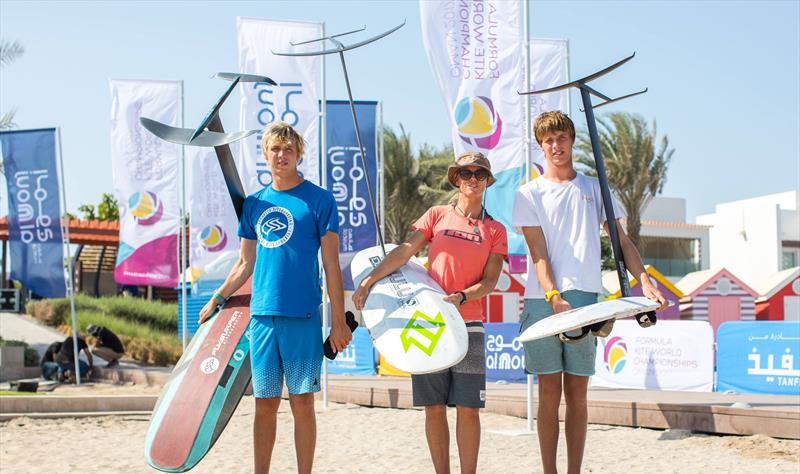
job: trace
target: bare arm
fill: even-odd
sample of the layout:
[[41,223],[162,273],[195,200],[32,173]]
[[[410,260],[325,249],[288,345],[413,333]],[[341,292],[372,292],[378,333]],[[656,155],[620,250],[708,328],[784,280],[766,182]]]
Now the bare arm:
[[[502,268],[504,256],[496,253],[491,253],[484,268],[482,279],[477,283],[469,287],[462,290],[466,297],[465,301],[476,300],[481,298],[492,292],[495,288]],[[457,293],[453,293],[444,297],[443,300],[450,302],[458,306],[461,302],[461,295]]]
[[423,248],[427,243],[425,236],[421,231],[415,231],[406,241],[387,254],[380,264],[371,271],[362,281],[354,293],[352,299],[356,309],[361,310],[372,286],[381,279],[392,273],[409,261],[409,259]]
[[337,233],[329,231],[321,238],[321,249],[323,268],[325,273],[327,289],[331,304],[331,329],[330,340],[332,349],[337,352],[343,351],[351,340],[352,334],[346,324],[344,313],[344,294],[342,277],[339,265],[339,239]]
[[[242,238],[240,246],[240,254],[239,258],[230,271],[223,284],[218,288],[217,293],[224,298],[228,298],[233,294],[249,279],[253,272],[256,258],[256,241]],[[201,324],[206,320],[213,315],[219,303],[212,297],[200,312],[199,321]]]
[[[545,293],[549,292],[553,290],[558,290],[553,273],[551,264],[549,260],[546,240],[540,226],[534,226],[532,227],[522,227],[522,232],[531,256],[533,260],[535,275]],[[571,309],[571,305],[559,295],[555,295],[550,299],[550,303],[556,313],[562,312]],[[529,270],[528,278],[534,277]]]
[[[639,281],[642,286],[644,296],[654,301],[662,303],[658,310],[662,310],[667,308],[668,302],[661,292],[655,287],[652,284],[647,273],[640,255],[636,247],[624,231],[618,219],[616,225],[625,265],[634,277]],[[603,223],[605,231],[608,232],[608,221]]]

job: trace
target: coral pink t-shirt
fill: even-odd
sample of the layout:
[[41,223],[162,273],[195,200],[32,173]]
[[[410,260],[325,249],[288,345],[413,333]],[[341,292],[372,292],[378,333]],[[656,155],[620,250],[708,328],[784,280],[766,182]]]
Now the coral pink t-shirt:
[[[496,253],[506,257],[508,250],[507,237],[505,227],[487,215],[484,219],[469,219],[458,213],[452,205],[433,206],[411,226],[413,230],[422,232],[429,242],[428,272],[442,287],[447,294],[463,290],[479,282],[482,278],[486,264],[491,253]],[[484,320],[482,300],[471,300],[458,308],[460,313],[465,320]]]

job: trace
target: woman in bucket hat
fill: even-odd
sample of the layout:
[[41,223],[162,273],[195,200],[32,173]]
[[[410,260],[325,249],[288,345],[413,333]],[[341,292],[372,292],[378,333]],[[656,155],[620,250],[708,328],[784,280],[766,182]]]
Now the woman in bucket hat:
[[446,408],[455,406],[457,415],[456,437],[459,453],[461,472],[468,473],[476,471],[480,439],[479,409],[485,406],[485,361],[483,321],[485,317],[481,300],[494,289],[507,253],[507,239],[505,227],[487,214],[483,206],[483,199],[486,188],[495,182],[488,159],[482,153],[471,151],[460,154],[448,170],[448,181],[459,191],[451,204],[432,207],[412,225],[413,233],[407,240],[389,253],[386,257],[361,283],[354,293],[352,299],[357,309],[361,309],[373,284],[398,269],[429,244],[428,272],[446,292],[444,300],[456,305],[467,326],[469,337],[468,354],[459,364],[443,371],[421,375],[412,375],[413,402],[415,406],[425,406],[425,430],[433,465],[437,473],[449,472],[449,431]]

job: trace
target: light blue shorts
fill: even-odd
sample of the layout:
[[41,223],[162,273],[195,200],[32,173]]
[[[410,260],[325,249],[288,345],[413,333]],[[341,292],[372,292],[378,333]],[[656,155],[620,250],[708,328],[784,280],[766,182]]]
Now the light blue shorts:
[[249,327],[250,334],[252,377],[254,396],[258,398],[272,398],[281,396],[284,378],[289,394],[311,393],[320,391],[320,378],[323,353],[320,314],[316,312],[307,317],[261,316],[251,316]]
[[[593,376],[595,371],[596,337],[590,332],[584,339],[573,343],[563,343],[557,335],[523,343],[525,355],[525,371],[530,374],[550,374],[564,372],[579,376]],[[524,309],[520,319],[520,333],[538,321],[554,314],[552,306],[543,299],[526,299],[524,303]],[[597,294],[576,290],[568,290],[560,295],[575,308],[597,303]]]

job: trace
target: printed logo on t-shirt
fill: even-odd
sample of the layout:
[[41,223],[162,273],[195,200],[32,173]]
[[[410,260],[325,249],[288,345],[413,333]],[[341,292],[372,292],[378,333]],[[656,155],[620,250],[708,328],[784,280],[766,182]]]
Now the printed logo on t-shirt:
[[444,236],[452,237],[473,242],[478,243],[482,242],[482,238],[479,234],[466,232],[464,231],[449,229],[444,230]]
[[256,228],[259,244],[267,248],[275,248],[281,246],[290,239],[294,229],[294,220],[292,215],[287,209],[277,206],[273,206],[264,211],[259,218],[257,224]]
[[580,198],[590,204],[593,203],[594,200],[592,196],[582,194]]

